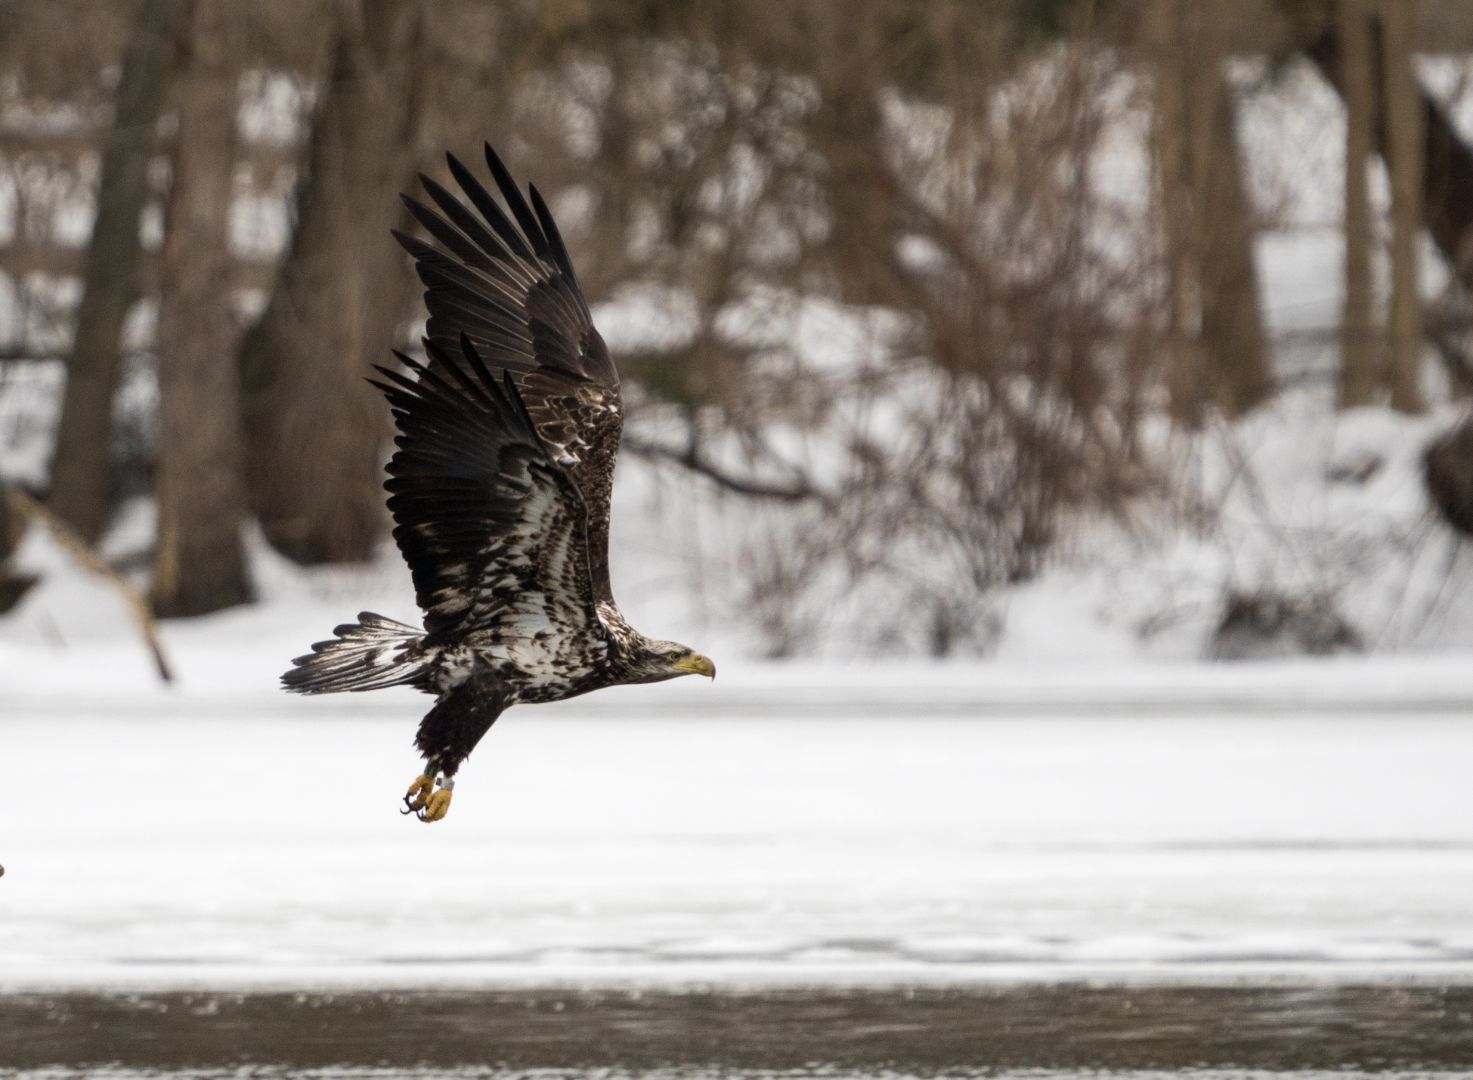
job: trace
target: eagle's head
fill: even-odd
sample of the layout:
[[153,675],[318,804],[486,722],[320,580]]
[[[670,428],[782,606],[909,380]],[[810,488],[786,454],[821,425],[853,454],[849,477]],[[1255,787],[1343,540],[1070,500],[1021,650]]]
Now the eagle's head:
[[716,667],[709,658],[680,643],[669,641],[641,638],[626,660],[631,682],[658,682],[685,675],[699,674],[714,679]]

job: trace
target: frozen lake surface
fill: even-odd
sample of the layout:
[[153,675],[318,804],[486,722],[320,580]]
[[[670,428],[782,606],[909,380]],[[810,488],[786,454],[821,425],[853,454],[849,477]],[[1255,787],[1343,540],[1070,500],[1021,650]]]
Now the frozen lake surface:
[[156,694],[110,703],[92,693],[11,696],[0,721],[0,988],[347,987],[966,984],[1101,979],[1143,983],[1473,983],[1473,714],[1446,693],[1422,708],[1201,708],[1179,693],[1132,711],[1128,693],[1099,711],[1066,700],[1049,710],[968,709],[964,696],[929,714],[901,715],[902,697],[840,687],[822,710],[733,700],[703,717],[700,701],[722,701],[720,686],[668,697],[658,713],[644,711],[651,695],[610,693],[576,708],[515,710],[502,720],[464,770],[449,819],[431,827],[397,815],[398,799],[418,765],[409,743],[423,702],[412,694],[306,701],[265,694],[239,699]]

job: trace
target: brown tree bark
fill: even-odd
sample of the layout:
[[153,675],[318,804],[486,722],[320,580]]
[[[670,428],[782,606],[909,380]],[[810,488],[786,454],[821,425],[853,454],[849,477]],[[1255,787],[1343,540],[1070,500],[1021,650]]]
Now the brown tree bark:
[[850,303],[880,304],[895,296],[896,284],[893,263],[897,237],[904,231],[894,191],[890,192],[881,97],[871,73],[883,62],[883,4],[851,5],[845,17],[822,20],[807,60],[816,72],[819,106],[811,124],[824,163],[830,232],[822,251],[837,267],[836,277]]
[[1200,424],[1204,401],[1201,350],[1198,334],[1194,241],[1190,154],[1186,136],[1189,126],[1186,79],[1181,65],[1181,19],[1177,0],[1153,0],[1144,18],[1147,58],[1151,71],[1153,92],[1151,122],[1154,185],[1166,286],[1164,367],[1170,412],[1175,422],[1192,428]]
[[243,340],[240,357],[247,456],[246,479],[252,505],[272,545],[294,560],[307,564],[368,559],[385,530],[381,465],[388,432],[386,408],[364,380],[370,362],[386,358],[413,295],[410,265],[388,234],[388,225],[399,221],[396,194],[408,184],[414,164],[412,136],[416,121],[415,62],[422,15],[421,4],[395,0],[343,0],[335,8],[338,30],[331,67],[314,121],[304,179],[299,188],[296,229],[266,309]]
[[1415,0],[1380,0],[1386,123],[1386,155],[1391,197],[1391,291],[1388,324],[1387,374],[1391,405],[1402,412],[1416,412],[1422,407],[1421,368],[1424,341],[1423,337],[1418,250],[1423,220],[1422,205],[1423,132],[1418,114],[1419,94],[1412,63],[1414,23],[1417,5]]
[[[1463,140],[1445,109],[1426,90],[1419,90],[1423,151],[1421,196],[1424,224],[1452,270],[1467,289],[1473,292],[1473,146]],[[1303,51],[1328,81],[1344,96],[1341,80],[1341,41],[1333,23],[1316,17],[1318,5],[1299,0],[1280,0],[1280,5],[1303,42]],[[1373,128],[1378,149],[1384,157],[1387,152],[1387,130],[1383,92],[1384,81],[1377,76]],[[1373,26],[1373,36],[1379,38],[1379,26]]]
[[19,501],[5,483],[0,482],[0,615],[5,614],[17,605],[38,580],[36,575],[16,571],[9,563],[19,546],[27,526],[25,515],[19,512]]
[[160,273],[160,303],[157,345],[160,400],[157,487],[159,525],[150,602],[160,616],[194,616],[248,601],[252,592],[240,537],[244,514],[238,381],[235,352],[240,330],[226,283],[232,278],[228,231],[236,155],[237,70],[230,55],[230,0],[193,0],[190,24],[181,36],[176,139]]
[[1372,54],[1371,11],[1367,0],[1341,0],[1337,5],[1337,30],[1341,43],[1341,83],[1347,115],[1344,224],[1345,254],[1345,297],[1341,328],[1341,361],[1338,383],[1338,400],[1343,409],[1372,403],[1383,386],[1379,336],[1377,332],[1371,258],[1373,242],[1367,168],[1373,148],[1376,65]]
[[1246,164],[1237,135],[1235,102],[1221,66],[1226,57],[1213,50],[1218,59],[1200,70],[1198,137],[1194,159],[1194,183],[1199,194],[1196,220],[1201,287],[1201,334],[1212,399],[1229,416],[1239,416],[1268,398],[1273,385],[1254,246],[1259,229],[1245,180]]
[[1213,22],[1221,13],[1177,0],[1153,0],[1145,18],[1146,48],[1154,79],[1153,135],[1157,202],[1162,225],[1163,257],[1168,277],[1166,379],[1172,417],[1180,424],[1197,426],[1205,406],[1213,403],[1232,417],[1261,402],[1273,388],[1253,250],[1256,226],[1245,182],[1243,156],[1237,139],[1231,90],[1223,76],[1220,28]]
[[121,331],[134,294],[134,272],[140,249],[140,216],[147,194],[147,171],[166,85],[171,56],[185,7],[184,0],[142,0],[123,60],[112,125],[102,159],[93,230],[83,273],[83,291],[76,315],[73,344],[67,360],[67,376],[51,472],[49,508],[89,543],[98,539],[106,523],[113,403],[121,366]]

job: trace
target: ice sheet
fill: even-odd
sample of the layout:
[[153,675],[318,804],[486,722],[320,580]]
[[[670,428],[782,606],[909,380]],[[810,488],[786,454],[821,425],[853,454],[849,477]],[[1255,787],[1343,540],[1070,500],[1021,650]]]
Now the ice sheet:
[[777,709],[642,719],[621,706],[594,713],[526,708],[507,714],[464,770],[450,818],[432,827],[396,815],[396,800],[418,764],[410,747],[416,699],[381,697],[369,713],[288,698],[290,716],[235,715],[226,701],[178,701],[152,718],[119,719],[104,709],[7,714],[0,733],[0,985],[390,985],[713,980],[756,983],[1122,977],[1136,979],[1473,979],[1473,840],[1467,778],[1473,771],[1473,729],[1466,711],[1394,715],[1158,713],[1150,717],[885,715],[874,709],[851,720]]

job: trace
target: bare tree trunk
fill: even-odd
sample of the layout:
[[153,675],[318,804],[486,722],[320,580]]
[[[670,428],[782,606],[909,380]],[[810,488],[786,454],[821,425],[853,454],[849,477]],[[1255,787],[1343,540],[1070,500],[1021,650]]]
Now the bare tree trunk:
[[[1245,164],[1237,134],[1235,104],[1221,64],[1226,57],[1214,47],[1209,54],[1217,59],[1199,71],[1197,129],[1200,133],[1194,157],[1194,184],[1199,194],[1196,211],[1201,292],[1201,330],[1203,359],[1210,369],[1213,400],[1229,416],[1238,416],[1266,400],[1272,389],[1269,352],[1262,312],[1254,245],[1258,229],[1245,181]],[[1198,17],[1221,18],[1221,13],[1204,12]]]
[[1238,415],[1262,401],[1273,386],[1253,249],[1256,226],[1244,179],[1242,155],[1236,135],[1233,98],[1222,71],[1223,54],[1214,11],[1173,0],[1153,0],[1145,24],[1155,84],[1153,136],[1168,293],[1168,341],[1166,379],[1172,416],[1179,424],[1198,426],[1204,405],[1215,404],[1229,415]]
[[1423,129],[1418,114],[1419,94],[1412,63],[1416,0],[1381,0],[1387,135],[1387,163],[1391,194],[1391,292],[1389,318],[1388,378],[1393,408],[1412,413],[1422,408],[1420,384],[1423,339],[1418,260],[1418,249],[1422,224]]
[[[1446,110],[1424,90],[1418,90],[1425,160],[1422,170],[1422,201],[1425,225],[1451,268],[1466,288],[1473,292],[1473,146],[1463,140]],[[1342,46],[1334,26],[1315,19],[1316,6],[1300,0],[1280,0],[1279,4],[1304,43],[1304,52],[1343,97],[1340,54]],[[1375,79],[1374,132],[1382,156],[1388,153],[1383,79]],[[1379,27],[1373,27],[1374,36],[1379,37]]]
[[1161,226],[1162,254],[1167,277],[1165,373],[1170,413],[1175,422],[1192,428],[1200,425],[1204,400],[1201,346],[1198,334],[1198,285],[1195,275],[1193,215],[1190,151],[1186,137],[1189,127],[1188,93],[1182,63],[1180,11],[1176,0],[1152,0],[1144,22],[1149,35],[1147,45],[1153,78],[1152,136],[1155,177],[1154,189]]
[[1370,9],[1366,0],[1339,0],[1337,7],[1337,29],[1341,42],[1341,83],[1347,115],[1344,224],[1345,256],[1345,290],[1338,395],[1342,409],[1373,403],[1382,384],[1374,305],[1371,259],[1373,241],[1367,169],[1373,148],[1376,67],[1373,57]]
[[37,575],[18,572],[9,563],[18,548],[26,530],[26,515],[20,511],[18,499],[4,482],[0,482],[0,616],[9,611],[19,603],[39,579]]
[[237,72],[229,54],[229,0],[194,0],[191,24],[182,36],[178,123],[160,277],[160,304],[157,353],[160,396],[159,457],[157,480],[159,522],[151,601],[157,614],[164,616],[198,615],[250,600],[251,588],[240,537],[244,505],[239,414],[239,380],[234,356],[240,330],[225,283],[232,277],[227,225],[233,194],[236,148]]
[[330,72],[314,122],[305,179],[300,187],[296,229],[267,308],[243,341],[240,359],[248,454],[245,474],[251,502],[269,539],[281,552],[302,563],[357,561],[370,557],[386,525],[380,476],[387,434],[387,411],[363,378],[371,361],[385,357],[412,297],[411,270],[386,228],[398,218],[396,194],[409,180],[414,161],[412,134],[416,119],[415,66],[422,5],[388,0],[345,0],[337,5],[339,28]]
[[172,52],[185,5],[183,0],[143,0],[124,56],[113,121],[101,165],[94,226],[83,273],[83,290],[75,321],[74,342],[67,361],[67,377],[51,472],[50,509],[89,542],[96,540],[106,524],[113,403],[121,364],[120,337],[127,311],[134,298],[134,272],[139,252],[140,215],[147,195],[147,172]]
[[820,106],[812,124],[826,167],[825,173],[830,233],[823,252],[843,268],[836,276],[851,303],[872,304],[895,294],[894,254],[902,226],[896,211],[900,201],[884,189],[890,186],[880,94],[869,74],[883,54],[882,19],[885,6],[851,4],[847,18],[823,20],[820,27],[821,38],[812,42],[811,61],[817,76]]

